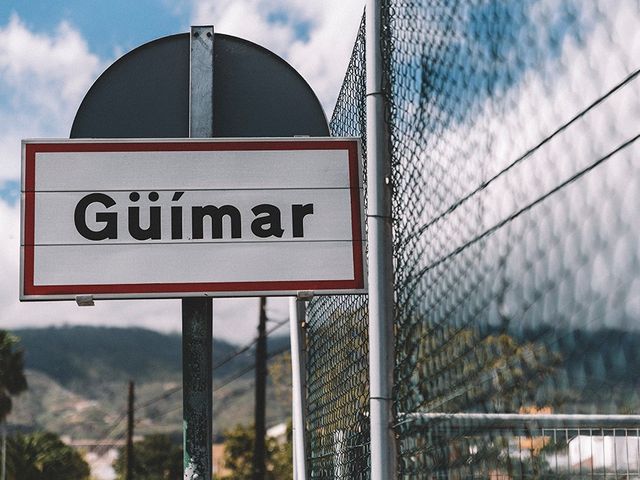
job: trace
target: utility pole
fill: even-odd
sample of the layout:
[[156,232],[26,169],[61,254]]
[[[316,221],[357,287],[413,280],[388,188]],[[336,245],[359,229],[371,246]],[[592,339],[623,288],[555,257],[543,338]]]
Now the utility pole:
[[2,423],[2,460],[1,458],[2,463],[2,467],[0,480],[6,480],[6,453],[7,433],[7,429],[6,418]]
[[134,422],[134,382],[129,380],[128,403],[128,409],[127,414],[128,418],[127,429],[126,463],[126,480],[133,480],[133,463],[134,459],[133,446]]
[[258,332],[258,339],[256,348],[255,407],[255,437],[253,467],[253,476],[254,480],[264,480],[266,472],[265,457],[265,445],[266,427],[265,423],[266,405],[267,354],[266,318],[266,297],[260,297],[260,308]]

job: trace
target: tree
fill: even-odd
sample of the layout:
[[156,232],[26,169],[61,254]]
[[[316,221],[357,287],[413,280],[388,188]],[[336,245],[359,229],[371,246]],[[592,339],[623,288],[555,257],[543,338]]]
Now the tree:
[[[182,447],[176,443],[172,442],[169,436],[161,434],[146,435],[142,441],[134,443],[133,457],[133,477],[137,480],[182,480],[183,454]],[[125,480],[126,472],[126,453],[125,449],[121,449],[119,456],[115,463],[114,467],[118,475],[118,479]]]
[[[535,407],[539,388],[561,362],[560,356],[548,348],[544,343],[519,340],[503,332],[488,335],[471,328],[459,328],[451,324],[442,324],[415,339],[416,347],[412,352],[415,365],[411,381],[399,382],[399,396],[406,404],[400,404],[400,411],[506,413],[514,413]],[[505,476],[513,476],[511,460],[508,454],[511,435],[498,435],[494,429],[443,421],[439,429],[437,424],[424,426],[415,437],[417,463],[426,467],[434,477],[442,474],[452,478],[475,477],[481,469],[505,472]],[[539,456],[527,466],[534,473],[544,471],[543,457]]]
[[[232,472],[229,476],[221,477],[227,480],[249,480],[253,479],[252,464],[253,447],[255,432],[253,426],[239,425],[224,432],[225,442],[224,458],[226,468]],[[292,432],[290,423],[287,428],[286,442],[281,443],[273,438],[267,438],[266,446],[267,472],[266,479],[271,480],[293,480],[292,447]]]
[[225,465],[232,473],[228,478],[231,480],[248,480],[252,479],[252,461],[253,455],[254,431],[253,426],[249,426],[237,425],[236,427],[225,431],[223,435],[225,439],[224,459]]
[[38,432],[28,435],[16,434],[7,440],[7,464],[8,480],[87,480],[90,474],[90,470],[88,465],[76,450],[62,442],[57,435],[49,432]]
[[270,452],[270,463],[269,467],[274,479],[283,480],[293,480],[293,450],[292,427],[291,421],[287,424],[286,439],[285,443],[280,443],[274,440],[273,448]]
[[518,412],[520,408],[535,405],[537,391],[545,378],[552,374],[561,361],[560,356],[539,342],[520,342],[506,333],[484,336],[470,328],[459,329],[450,325],[443,325],[436,332],[418,339],[415,349],[415,369],[413,381],[400,383],[399,397],[409,399],[413,405],[402,406],[404,411],[412,411],[417,403],[422,411],[444,412]]
[[11,397],[19,394],[27,389],[27,383],[24,374],[24,352],[20,349],[16,348],[18,343],[18,338],[5,331],[0,329],[0,421],[4,421],[12,408],[12,401]]

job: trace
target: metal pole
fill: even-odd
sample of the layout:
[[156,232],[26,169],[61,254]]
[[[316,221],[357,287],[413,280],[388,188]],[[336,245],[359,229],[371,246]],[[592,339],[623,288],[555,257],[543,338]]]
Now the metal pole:
[[2,423],[2,463],[1,480],[6,480],[6,450],[7,436],[7,432],[6,419]]
[[306,410],[305,403],[306,382],[305,371],[305,354],[303,325],[306,320],[306,304],[304,299],[290,298],[289,307],[292,374],[292,429],[294,461],[294,480],[307,480],[307,456],[305,422],[305,414]]
[[[213,411],[212,380],[213,301],[209,298],[184,298],[182,303],[183,367],[183,408],[184,480],[212,480],[212,415]],[[193,26],[191,30],[190,61],[190,138],[211,138],[213,133],[213,26]]]
[[389,150],[389,134],[386,119],[386,101],[383,89],[383,67],[381,47],[382,0],[366,0],[366,63],[367,173],[368,207],[369,303],[370,388],[371,466],[371,480],[388,480],[396,477],[396,458],[395,439],[391,425],[394,354],[393,316],[394,312],[393,281],[391,198],[391,164]]
[[134,422],[134,400],[135,396],[134,389],[134,381],[129,381],[128,398],[128,408],[127,413],[128,417],[127,428],[126,462],[126,480],[133,480],[133,467],[134,457],[133,444]]
[[184,453],[184,480],[211,480],[212,465],[212,327],[213,305],[210,299],[189,298],[182,300],[183,327],[183,421]]
[[266,390],[267,368],[266,305],[266,297],[260,297],[260,307],[258,333],[258,339],[256,347],[255,390],[255,431],[253,465],[253,476],[254,480],[264,480],[266,473],[266,445],[265,441],[266,433]]
[[640,428],[640,415],[579,414],[524,414],[502,413],[455,413],[433,412],[412,412],[398,414],[400,421],[416,421],[429,422],[430,428],[442,428],[450,430],[461,428],[485,428],[513,430],[559,429],[563,428],[580,429],[611,429]]
[[347,453],[346,444],[346,433],[344,429],[339,429],[333,432],[334,466],[334,479],[341,479],[345,478],[346,468],[346,451]]

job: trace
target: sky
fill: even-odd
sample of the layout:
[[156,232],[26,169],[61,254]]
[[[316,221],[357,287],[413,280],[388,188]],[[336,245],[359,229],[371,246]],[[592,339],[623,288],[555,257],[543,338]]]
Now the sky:
[[[283,58],[299,71],[315,91],[329,118],[333,108],[348,62],[364,7],[364,0],[138,0],[28,0],[3,0],[0,4],[0,158],[0,328],[39,327],[49,325],[80,325],[139,326],[166,332],[178,332],[181,327],[180,301],[174,300],[97,301],[95,307],[79,307],[73,302],[54,302],[22,303],[18,302],[19,253],[20,141],[24,138],[68,138],[74,115],[84,95],[101,72],[122,55],[142,44],[160,37],[189,30],[190,25],[214,25],[215,31],[248,39],[269,49]],[[258,314],[258,299],[221,299],[214,302],[214,336],[240,344],[255,337]],[[288,317],[287,299],[270,299],[267,306],[270,319],[277,321]]]

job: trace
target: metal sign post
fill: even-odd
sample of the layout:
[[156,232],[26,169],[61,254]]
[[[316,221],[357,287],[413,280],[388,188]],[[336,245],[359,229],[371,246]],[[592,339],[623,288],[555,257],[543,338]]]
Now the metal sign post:
[[182,301],[183,395],[183,436],[184,458],[184,480],[210,480],[212,469],[212,365],[213,301],[207,298],[189,298]]
[[[213,413],[212,368],[213,303],[211,298],[190,298],[182,300],[183,370],[183,416],[184,480],[210,480],[212,475],[212,417]],[[191,27],[190,82],[190,137],[204,138],[213,136],[213,26]]]

